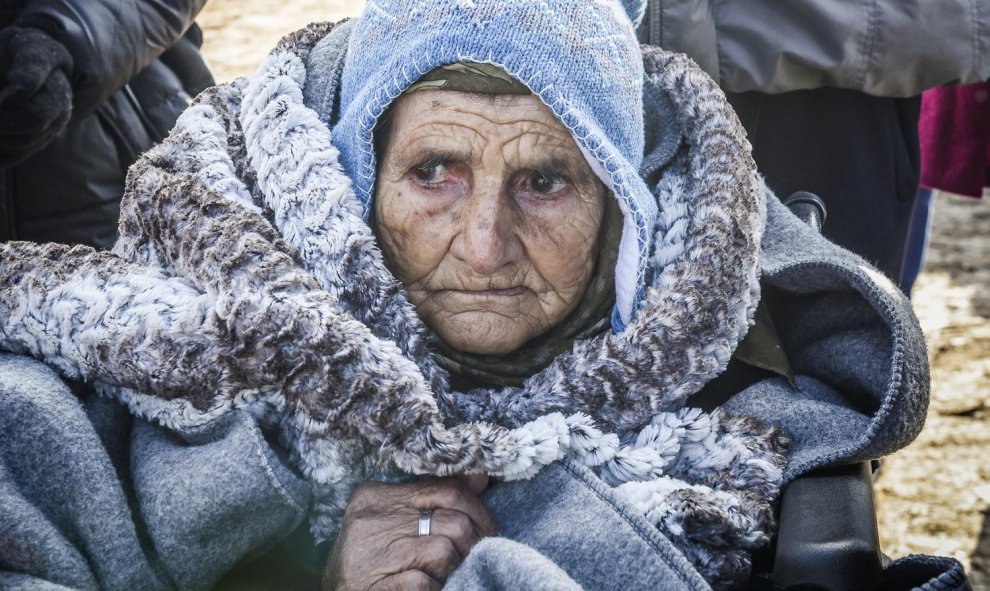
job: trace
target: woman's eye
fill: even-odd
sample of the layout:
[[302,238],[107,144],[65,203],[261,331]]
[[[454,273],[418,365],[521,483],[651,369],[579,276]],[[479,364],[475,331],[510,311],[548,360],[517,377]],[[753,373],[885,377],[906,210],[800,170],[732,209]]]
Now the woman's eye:
[[431,162],[417,166],[413,170],[413,174],[416,180],[423,183],[435,183],[441,181],[446,174],[446,164],[439,162]]
[[528,179],[527,185],[529,190],[544,195],[549,195],[557,192],[566,187],[566,181],[561,177],[557,175],[547,173],[535,172]]
[[448,157],[438,156],[425,159],[418,164],[409,169],[406,177],[411,184],[419,190],[431,196],[448,195],[463,190],[466,184],[466,173],[465,166],[459,161]]

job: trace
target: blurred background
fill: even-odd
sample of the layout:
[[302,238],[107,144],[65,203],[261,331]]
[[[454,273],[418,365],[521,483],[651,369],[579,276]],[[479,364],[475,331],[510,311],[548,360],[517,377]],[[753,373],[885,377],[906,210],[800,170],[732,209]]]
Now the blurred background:
[[[886,461],[876,483],[882,547],[892,558],[914,553],[949,555],[965,563],[975,589],[990,591],[990,195],[979,201],[941,193],[937,196],[927,264],[913,291],[913,302],[926,334],[933,371],[933,396],[928,421],[920,437],[910,446]],[[364,0],[210,0],[198,20],[205,33],[203,52],[218,82],[225,82],[253,71],[282,36],[315,21],[335,21],[358,14]]]

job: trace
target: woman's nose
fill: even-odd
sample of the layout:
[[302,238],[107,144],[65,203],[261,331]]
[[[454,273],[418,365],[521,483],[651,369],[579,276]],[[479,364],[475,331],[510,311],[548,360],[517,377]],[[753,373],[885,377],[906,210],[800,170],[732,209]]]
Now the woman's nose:
[[512,212],[497,191],[486,191],[482,195],[473,195],[461,217],[463,225],[459,235],[452,245],[453,254],[468,264],[474,272],[480,275],[491,275],[519,256],[522,251],[512,227]]

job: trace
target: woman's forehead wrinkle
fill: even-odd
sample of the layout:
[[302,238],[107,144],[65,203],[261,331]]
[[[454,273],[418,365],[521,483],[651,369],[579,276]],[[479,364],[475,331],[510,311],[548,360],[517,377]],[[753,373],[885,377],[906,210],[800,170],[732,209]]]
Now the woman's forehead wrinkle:
[[384,161],[383,172],[401,176],[414,167],[434,158],[446,162],[459,162],[473,164],[479,159],[480,147],[480,142],[470,138],[459,140],[451,137],[450,133],[435,133],[424,136],[417,136],[413,138],[402,138],[388,147]]
[[470,158],[460,157],[455,159],[476,163],[491,158],[500,158],[507,163],[532,166],[531,160],[548,152],[555,154],[557,159],[556,166],[567,164],[566,169],[573,174],[584,172],[580,165],[584,160],[570,132],[535,96],[513,96],[494,106],[490,97],[461,92],[425,90],[416,92],[401,98],[397,103],[398,142],[402,148],[415,143],[415,150],[410,147],[402,152],[413,152],[421,149],[424,142],[432,149],[440,148],[460,156],[465,146],[470,146]]
[[501,147],[501,153],[506,160],[520,161],[528,166],[563,168],[568,171],[579,169],[585,162],[583,156],[568,136],[564,137],[526,130],[503,140]]
[[454,121],[436,121],[421,123],[411,121],[408,126],[403,127],[398,136],[396,144],[402,150],[443,147],[448,148],[477,145],[482,139],[482,133],[475,127],[466,122]]

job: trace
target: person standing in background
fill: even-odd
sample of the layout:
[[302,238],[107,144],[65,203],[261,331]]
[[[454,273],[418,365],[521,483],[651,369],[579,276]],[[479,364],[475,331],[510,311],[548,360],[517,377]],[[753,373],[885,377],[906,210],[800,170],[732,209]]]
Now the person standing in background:
[[1,0],[0,5],[0,241],[23,240],[86,244],[107,249],[116,241],[119,206],[127,170],[142,152],[164,138],[193,96],[215,82],[199,53],[202,34],[193,21],[207,0]]
[[985,0],[878,0],[866,3],[838,3],[830,0],[754,1],[742,3],[717,3],[713,1],[649,0],[640,33],[641,41],[688,54],[719,82],[748,132],[755,159],[770,188],[782,199],[799,190],[819,194],[829,209],[822,232],[833,241],[868,259],[896,282],[900,277],[920,172],[918,125],[921,92],[936,86],[978,82],[990,79],[990,4]]

